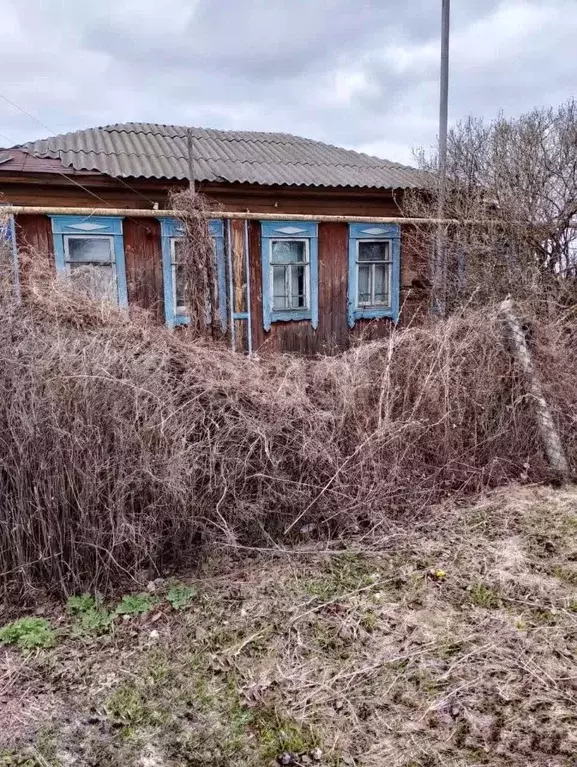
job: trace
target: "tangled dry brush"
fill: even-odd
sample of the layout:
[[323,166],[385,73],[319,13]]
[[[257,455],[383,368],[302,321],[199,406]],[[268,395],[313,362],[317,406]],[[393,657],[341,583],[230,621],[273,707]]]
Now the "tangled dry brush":
[[[172,566],[212,545],[267,546],[289,543],[305,525],[314,524],[318,535],[378,529],[390,516],[412,518],[450,493],[470,493],[511,480],[537,481],[549,478],[528,392],[503,339],[501,320],[492,308],[460,314],[428,326],[396,330],[387,341],[363,344],[339,356],[307,360],[292,356],[242,357],[215,343],[195,340],[90,301],[62,283],[32,278],[22,305],[14,302],[5,291],[0,306],[0,568],[2,587],[22,596],[45,586],[61,593],[86,588],[110,590],[121,580]],[[551,320],[529,321],[531,345],[572,466],[577,459],[575,341],[575,317],[558,316]]]

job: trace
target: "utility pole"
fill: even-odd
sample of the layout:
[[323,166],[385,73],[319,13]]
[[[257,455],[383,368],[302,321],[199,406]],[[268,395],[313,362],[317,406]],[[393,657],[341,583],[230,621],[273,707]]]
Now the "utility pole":
[[439,174],[438,203],[438,216],[439,220],[437,233],[435,274],[433,276],[436,308],[443,314],[446,312],[447,272],[446,254],[443,247],[443,225],[441,221],[445,216],[445,211],[447,164],[448,103],[449,67],[450,0],[442,0],[441,47],[440,79],[439,122],[438,170]]
[[189,187],[193,195],[195,192],[194,161],[193,162],[192,134],[192,130],[189,128],[187,131],[187,141],[188,159],[189,181]]

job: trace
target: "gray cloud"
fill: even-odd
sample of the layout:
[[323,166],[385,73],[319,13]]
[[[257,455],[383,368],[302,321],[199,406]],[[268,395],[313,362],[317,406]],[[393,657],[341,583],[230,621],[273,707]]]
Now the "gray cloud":
[[[91,4],[70,0],[0,0],[4,32],[0,61],[3,76],[0,92],[29,111],[55,132],[122,121],[136,120],[241,129],[282,130],[375,153],[400,161],[410,161],[412,146],[434,144],[437,116],[440,3],[436,0],[164,0],[102,0]],[[469,0],[453,4],[451,64],[451,120],[471,113],[491,117],[501,110],[515,115],[536,105],[557,104],[573,93],[573,44],[577,31],[577,4],[570,0]],[[47,135],[49,131],[0,100],[0,143],[16,142]]]

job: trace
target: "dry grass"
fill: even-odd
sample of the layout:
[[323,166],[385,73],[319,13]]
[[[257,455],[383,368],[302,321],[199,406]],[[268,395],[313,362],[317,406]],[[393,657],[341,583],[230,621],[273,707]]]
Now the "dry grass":
[[[493,308],[459,314],[444,321],[395,332],[388,341],[369,343],[336,357],[307,360],[291,355],[248,359],[208,342],[194,341],[86,298],[62,282],[31,275],[22,306],[5,296],[0,305],[0,579],[5,594],[35,599],[46,588],[61,595],[90,588],[108,592],[126,582],[140,581],[220,547],[269,546],[292,543],[310,523],[321,539],[356,531],[378,535],[394,518],[416,519],[442,498],[465,496],[511,480],[540,481],[551,478],[536,431],[531,400],[503,340],[501,321]],[[573,467],[577,456],[576,430],[577,377],[574,364],[575,318],[559,317],[553,321],[529,322],[532,349]]]
[[[184,611],[176,613],[162,600],[146,615],[119,622],[110,634],[74,636],[70,618],[57,611],[47,614],[63,634],[59,647],[30,656],[4,651],[3,706],[0,725],[6,739],[4,759],[40,755],[45,761],[22,762],[30,766],[80,764],[97,767],[197,767],[201,765],[268,767],[283,751],[294,754],[294,764],[308,764],[314,748],[322,750],[324,766],[461,767],[486,764],[495,767],[565,767],[573,763],[577,744],[577,496],[574,489],[549,490],[531,487],[499,491],[466,508],[447,506],[436,509],[435,519],[417,524],[391,523],[378,540],[350,539],[335,546],[310,543],[286,552],[240,560],[224,556],[190,578],[199,591]],[[160,583],[155,594],[161,600],[168,585]]]
[[172,192],[169,202],[170,208],[179,212],[179,222],[184,235],[179,239],[178,260],[184,283],[190,321],[186,329],[187,334],[192,337],[221,339],[224,332],[219,320],[220,299],[218,285],[217,267],[213,242],[209,226],[208,212],[218,209],[219,205],[205,195],[189,190]]

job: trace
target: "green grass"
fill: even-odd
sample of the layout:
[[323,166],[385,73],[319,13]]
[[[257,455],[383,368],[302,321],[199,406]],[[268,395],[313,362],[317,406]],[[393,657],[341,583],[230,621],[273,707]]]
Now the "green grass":
[[72,632],[75,634],[85,635],[99,635],[107,633],[114,623],[114,614],[102,606],[101,601],[89,594],[74,596],[70,596],[67,601],[67,611],[73,618]]
[[310,725],[287,718],[275,709],[263,708],[256,713],[253,726],[258,736],[260,751],[263,759],[274,759],[280,755],[286,753],[299,755],[308,753],[320,746],[321,741],[319,736]]
[[53,647],[56,643],[57,637],[56,633],[50,624],[46,619],[38,617],[23,617],[3,627],[0,631],[0,644],[12,644],[23,650],[45,649]]
[[143,615],[149,612],[157,602],[157,600],[147,594],[137,594],[133,595],[124,595],[114,611],[119,615]]
[[166,595],[167,600],[173,609],[178,611],[186,609],[196,598],[198,594],[198,590],[193,586],[189,586],[177,582],[170,587]]
[[333,557],[326,563],[320,575],[302,580],[301,584],[306,593],[323,601],[327,601],[350,593],[369,586],[379,580],[380,575],[373,562],[361,555],[349,553],[344,553]]

